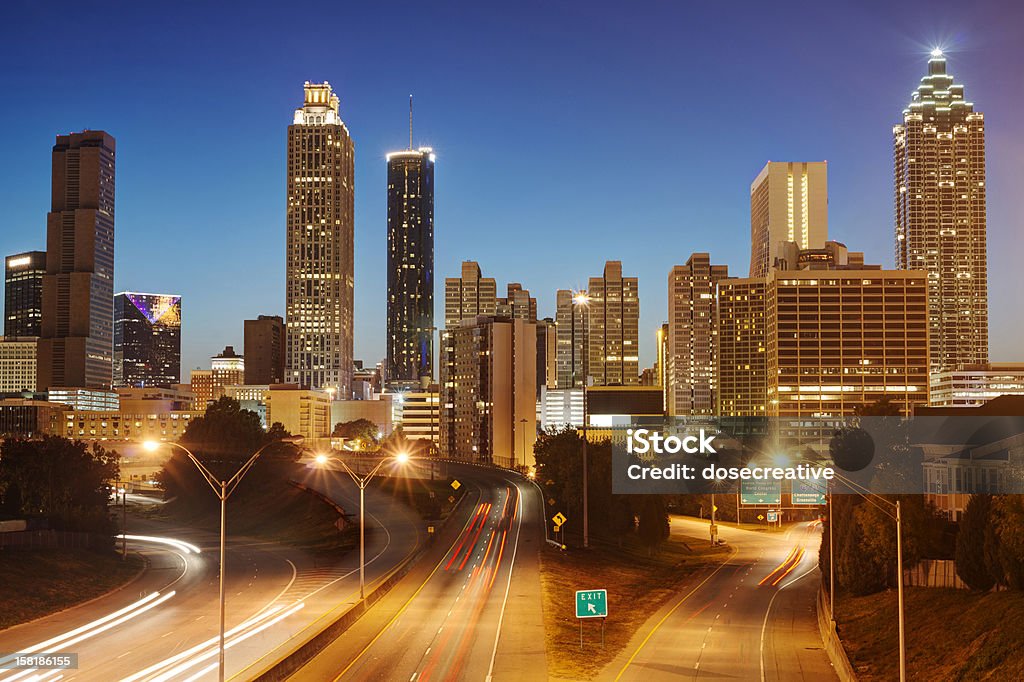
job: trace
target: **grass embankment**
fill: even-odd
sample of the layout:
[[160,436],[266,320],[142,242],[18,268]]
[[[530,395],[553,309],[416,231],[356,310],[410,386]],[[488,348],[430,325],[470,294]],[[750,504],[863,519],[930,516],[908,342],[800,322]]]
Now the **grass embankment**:
[[[563,552],[547,545],[541,554],[541,575],[548,665],[550,677],[569,680],[592,679],[625,647],[635,632],[659,607],[676,594],[677,589],[690,574],[704,565],[724,559],[731,550],[723,546],[712,548],[706,540],[673,535],[655,556],[649,556],[647,550],[632,539],[621,548],[604,546]],[[608,588],[609,616],[605,624],[605,647],[600,645],[600,621],[584,621],[584,649],[580,650],[579,623],[575,616],[575,590]]]
[[128,582],[136,576],[142,565],[141,558],[130,553],[126,561],[113,551],[104,552],[85,549],[20,549],[0,552],[0,616],[0,630],[36,619],[99,596]]
[[451,486],[451,480],[446,478],[426,479],[394,477],[383,479],[380,485],[381,491],[391,495],[396,499],[405,503],[420,514],[424,520],[438,520],[446,518],[464,493],[466,486],[461,486],[455,491]]
[[[227,531],[230,537],[249,536],[293,546],[317,554],[335,554],[350,550],[358,544],[358,527],[352,523],[342,532],[336,524],[339,517],[332,507],[317,497],[290,485],[281,485],[260,495],[251,494],[232,496],[227,503]],[[162,507],[162,513],[179,523],[213,532],[219,532],[219,507],[204,507],[201,512],[189,507],[182,500],[175,500]]]
[[[1019,626],[1024,619],[1024,594],[1017,592],[1000,592],[981,595],[962,590],[927,588],[907,588],[905,610],[908,679],[921,680],[1024,680],[1024,628]],[[899,677],[898,656],[897,593],[892,591],[863,597],[837,597],[837,615],[840,637],[860,680],[893,680]]]

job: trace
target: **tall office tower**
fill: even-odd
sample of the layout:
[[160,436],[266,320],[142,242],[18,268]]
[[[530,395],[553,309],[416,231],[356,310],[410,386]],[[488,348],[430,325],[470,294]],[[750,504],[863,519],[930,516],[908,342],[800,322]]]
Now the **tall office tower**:
[[52,387],[73,387],[109,389],[112,381],[115,170],[115,139],[102,130],[57,136],[52,155],[51,210],[47,217],[47,267],[43,282],[43,313],[39,345],[38,390],[46,390]]
[[715,317],[715,297],[717,282],[729,276],[726,265],[712,265],[708,253],[693,253],[684,266],[674,266],[668,277],[668,311],[669,315],[666,363],[666,405],[669,416],[712,415],[716,413],[717,351]]
[[623,277],[621,261],[607,261],[602,277],[593,277],[589,279],[588,330],[588,365],[586,371],[595,386],[639,385],[639,312],[638,279],[634,277]]
[[536,322],[537,353],[537,399],[541,397],[542,388],[556,389],[558,385],[558,380],[556,359],[557,353],[557,326],[553,318],[545,318]]
[[254,320],[245,320],[243,324],[243,355],[245,359],[245,369],[244,380],[246,385],[267,385],[284,382],[286,359],[286,328],[283,319],[279,316],[260,315]]
[[893,127],[895,179],[895,248],[897,269],[928,271],[930,353],[930,371],[934,373],[988,363],[988,311],[984,116],[964,99],[964,88],[946,73],[946,61],[940,50],[933,50],[927,72],[903,113],[903,123]]
[[130,292],[121,292],[114,297],[114,347],[113,384],[114,388],[131,387],[169,387],[180,382],[181,338],[181,297],[177,295]]
[[338,397],[346,398],[350,395],[353,366],[354,239],[354,146],[348,131],[339,114],[339,101],[328,82],[317,84],[306,82],[304,105],[295,111],[293,124],[288,127],[286,301],[287,349],[287,379],[291,383],[332,392]]
[[492,278],[484,278],[478,263],[471,261],[463,261],[460,278],[445,278],[445,328],[458,326],[463,319],[470,319],[480,316],[495,316],[497,301],[496,290],[496,281]]
[[525,289],[518,283],[509,283],[507,287],[507,296],[503,298],[498,298],[496,305],[496,315],[500,317],[507,317],[517,319],[522,319],[532,322],[537,322],[537,304],[536,299],[530,296],[529,291]]
[[447,457],[508,467],[533,464],[533,445],[536,438],[536,324],[524,320],[481,316],[474,319],[467,318],[446,331],[448,336],[440,357],[442,384],[440,427],[440,450]]
[[928,404],[926,272],[885,270],[864,264],[862,253],[853,253],[837,242],[827,242],[822,249],[801,250],[796,243],[782,244],[778,266],[766,278],[724,279],[718,285],[719,399],[721,416],[765,416],[824,418],[852,415],[857,408],[887,399],[907,415],[915,404]]
[[556,355],[557,377],[557,388],[564,389],[583,387],[585,383],[583,368],[585,329],[589,310],[588,306],[574,304],[574,292],[570,290],[557,290],[556,295],[556,324],[557,344]]
[[410,99],[410,137],[408,150],[387,154],[387,214],[388,236],[387,285],[387,380],[391,388],[408,388],[420,385],[423,378],[432,379],[434,313],[433,302],[434,276],[434,156],[432,149],[425,147],[414,150],[412,138],[412,112]]
[[41,331],[42,309],[42,284],[46,269],[46,251],[33,251],[7,256],[5,271],[5,292],[4,337],[38,337]]
[[828,237],[827,162],[769,162],[764,166],[750,187],[751,218],[751,245],[750,277],[765,277],[773,266],[781,242],[794,242],[804,249],[822,248]]

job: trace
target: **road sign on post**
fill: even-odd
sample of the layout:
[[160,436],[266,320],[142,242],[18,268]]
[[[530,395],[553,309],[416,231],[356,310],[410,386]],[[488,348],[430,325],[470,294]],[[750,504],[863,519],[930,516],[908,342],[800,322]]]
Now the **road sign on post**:
[[747,505],[770,504],[778,505],[781,504],[781,481],[771,480],[748,480],[741,482],[740,490],[741,504]]
[[555,524],[559,526],[563,525],[567,521],[567,517],[559,511],[552,519]]
[[608,614],[607,589],[598,589],[596,590],[580,590],[576,591],[576,616],[578,619],[589,618],[605,618]]
[[777,512],[774,510],[769,510],[767,513],[767,521],[770,523],[775,523],[777,520]]

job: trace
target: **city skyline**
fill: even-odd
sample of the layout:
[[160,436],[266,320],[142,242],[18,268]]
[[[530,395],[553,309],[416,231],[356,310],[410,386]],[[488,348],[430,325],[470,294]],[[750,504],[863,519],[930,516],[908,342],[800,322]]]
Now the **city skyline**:
[[[385,333],[383,264],[386,239],[384,153],[402,142],[405,96],[423,90],[416,106],[425,110],[426,133],[418,133],[416,145],[432,144],[444,164],[437,203],[437,280],[457,275],[460,261],[471,259],[496,280],[521,282],[538,300],[540,316],[553,316],[556,289],[578,287],[607,259],[623,260],[624,270],[641,274],[640,367],[654,362],[654,333],[666,315],[663,277],[692,252],[705,251],[737,273],[745,269],[750,183],[767,160],[829,159],[830,237],[864,250],[868,260],[892,267],[891,129],[927,63],[931,27],[893,29],[901,19],[887,20],[889,41],[874,41],[874,51],[852,46],[852,27],[879,16],[861,11],[822,54],[822,66],[791,75],[802,83],[780,83],[776,103],[810,88],[822,91],[784,121],[769,114],[713,117],[736,102],[726,83],[750,69],[745,59],[766,45],[764,38],[739,47],[726,65],[696,65],[688,71],[711,113],[644,105],[655,119],[649,132],[637,128],[641,118],[625,118],[629,134],[604,146],[622,169],[642,164],[639,175],[611,173],[618,194],[611,194],[583,167],[593,162],[592,151],[575,132],[539,158],[533,152],[561,131],[566,119],[551,110],[557,78],[541,79],[532,91],[516,85],[516,114],[535,137],[517,155],[504,147],[520,135],[495,137],[490,148],[473,149],[493,112],[488,104],[454,115],[443,110],[458,103],[450,88],[433,88],[433,69],[452,64],[443,58],[417,83],[401,82],[370,94],[357,69],[300,59],[294,75],[275,72],[261,87],[248,131],[258,131],[258,144],[244,154],[247,166],[236,179],[204,174],[207,195],[223,188],[229,205],[238,185],[251,176],[258,181],[241,191],[256,208],[234,206],[240,215],[223,224],[234,229],[213,230],[216,213],[198,220],[141,214],[152,166],[140,165],[144,133],[152,134],[162,120],[127,124],[121,112],[82,100],[82,107],[71,106],[58,123],[51,114],[30,123],[28,138],[14,149],[21,172],[7,191],[17,191],[8,220],[19,229],[5,232],[4,254],[42,248],[44,212],[31,197],[48,191],[49,174],[38,170],[55,133],[89,127],[106,129],[119,140],[118,235],[116,289],[176,290],[193,301],[183,326],[183,367],[195,367],[226,344],[242,345],[242,318],[284,313],[282,247],[284,142],[280,124],[293,108],[295,86],[303,80],[330,80],[341,95],[343,116],[356,142],[356,268],[355,357],[372,364],[383,358]],[[1011,265],[1023,255],[1017,234],[1021,209],[1012,203],[1021,172],[1013,162],[1022,141],[1013,116],[1021,95],[996,90],[992,64],[1011,69],[1021,56],[1007,50],[1009,37],[987,29],[985,45],[969,40],[982,29],[967,19],[946,23],[967,27],[962,37],[946,45],[951,69],[989,117],[989,225],[993,360],[1014,359],[1012,341],[1023,323],[1011,319],[1012,302],[1024,293]],[[703,178],[676,171],[657,179],[663,153],[695,144],[696,128],[742,124],[737,142],[715,155],[702,145],[694,147]],[[494,196],[474,178],[488,161],[522,177],[523,163],[533,171],[522,200],[503,216],[481,212],[480,204]],[[618,70],[611,81],[623,89],[595,100],[582,93],[570,112],[595,117],[575,119],[586,132],[602,118],[621,116],[629,88]],[[844,70],[854,71],[854,85],[873,85],[855,115],[836,111],[826,75]],[[161,235],[161,222],[168,234],[181,232],[182,238],[162,246],[170,258],[178,258],[187,269],[161,272],[141,257]],[[519,225],[521,238],[491,241],[479,235],[494,220],[496,230]],[[632,94],[673,99],[647,81],[663,74],[655,69]],[[223,298],[242,289],[238,319],[223,315]],[[201,78],[178,89],[199,96],[206,86]],[[575,208],[564,198],[590,185]],[[368,124],[376,110],[389,112],[391,118]],[[181,176],[173,181],[185,191],[196,181]],[[673,142],[665,131],[682,130],[682,142]],[[699,39],[677,58],[699,51]],[[29,94],[33,86],[23,83],[17,91]],[[216,140],[204,155],[219,152]],[[523,78],[536,68],[525,64]],[[544,126],[527,125],[547,117]],[[567,18],[554,16],[555,27]]]

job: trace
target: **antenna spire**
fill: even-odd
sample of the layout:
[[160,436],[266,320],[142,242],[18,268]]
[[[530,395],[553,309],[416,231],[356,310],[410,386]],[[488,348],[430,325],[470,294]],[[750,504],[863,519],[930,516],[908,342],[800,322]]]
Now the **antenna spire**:
[[409,150],[413,150],[413,96],[414,95],[410,94],[409,99]]

